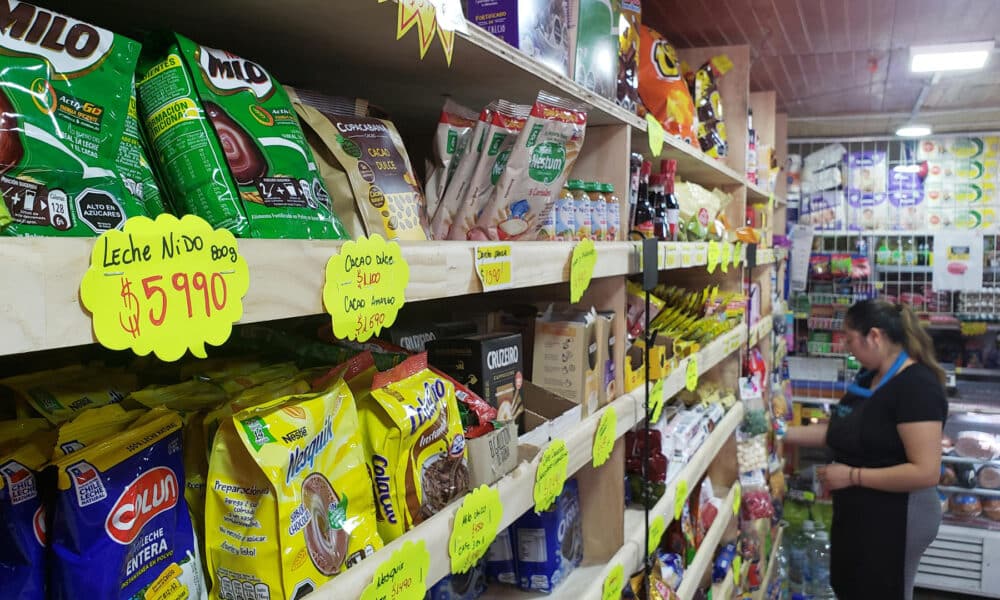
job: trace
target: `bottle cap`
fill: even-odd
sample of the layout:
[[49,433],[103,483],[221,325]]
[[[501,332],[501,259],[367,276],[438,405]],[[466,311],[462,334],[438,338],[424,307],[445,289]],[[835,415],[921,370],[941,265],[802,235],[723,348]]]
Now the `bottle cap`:
[[607,193],[614,193],[614,188],[613,184],[609,183],[602,183],[601,185],[600,183],[601,189],[601,191]]
[[576,179],[572,179],[567,182],[568,189],[573,190],[584,190],[585,186],[584,181]]
[[677,161],[673,159],[668,159],[661,161],[661,174],[667,174],[672,175],[676,173]]
[[828,533],[824,530],[820,530],[816,532],[816,539],[820,541],[827,541],[829,540]]
[[813,521],[809,520],[805,520],[802,525],[803,530],[810,531],[814,531],[815,527]]
[[584,190],[588,192],[596,192],[600,191],[600,184],[596,182],[589,181],[584,183]]

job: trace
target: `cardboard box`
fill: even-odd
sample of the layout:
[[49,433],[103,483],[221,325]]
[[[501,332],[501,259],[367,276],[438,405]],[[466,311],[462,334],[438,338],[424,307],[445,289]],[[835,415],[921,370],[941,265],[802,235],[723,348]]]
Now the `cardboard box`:
[[597,410],[598,389],[597,365],[598,349],[596,320],[593,313],[572,313],[557,315],[549,311],[535,321],[535,344],[533,368],[533,382],[540,386],[580,405],[584,417]]
[[461,321],[437,323],[428,319],[417,322],[409,321],[395,324],[390,328],[386,330],[386,337],[390,342],[411,352],[418,353],[426,350],[426,343],[439,339],[473,335],[478,333],[477,325],[472,321]]
[[607,0],[574,0],[570,5],[570,32],[572,43],[571,71],[576,82],[599,95],[615,101],[617,97],[618,56],[619,42],[618,34],[619,8]]
[[523,432],[519,438],[519,446],[526,448],[528,455],[538,451],[553,438],[561,437],[581,422],[582,417],[580,405],[542,388],[530,382],[525,382],[523,390],[525,409],[523,416]]
[[521,335],[515,334],[502,334],[498,333],[431,341],[427,343],[428,359],[430,364],[455,378],[496,408],[500,421],[514,421],[523,409],[521,390],[523,384],[522,347]]
[[616,316],[614,312],[599,312],[597,322],[598,355],[597,359],[598,371],[598,395],[597,404],[599,408],[606,405],[617,397],[617,391],[615,385],[615,378],[614,347],[616,342],[615,333],[615,320]]
[[473,439],[467,440],[468,459],[471,475],[470,490],[483,484],[490,485],[497,481],[515,468],[518,463],[518,446],[517,425],[514,421],[508,423],[487,435]]
[[467,0],[467,19],[560,74],[573,75],[569,70],[571,52],[569,18],[569,0]]

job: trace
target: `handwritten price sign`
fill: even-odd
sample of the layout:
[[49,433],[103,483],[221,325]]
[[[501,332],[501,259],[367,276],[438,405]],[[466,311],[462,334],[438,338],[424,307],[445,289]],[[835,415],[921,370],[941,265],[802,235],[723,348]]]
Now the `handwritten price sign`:
[[361,600],[423,600],[426,593],[426,580],[429,569],[430,558],[424,540],[416,542],[406,542],[376,569],[372,582],[364,590],[361,595]]
[[409,280],[409,269],[397,242],[386,242],[379,234],[347,242],[328,260],[323,296],[325,307],[332,317],[334,332],[337,338],[365,341],[380,333],[382,329],[392,325],[405,301],[404,293]]
[[485,555],[489,547],[496,538],[503,512],[498,490],[482,484],[465,497],[461,506],[455,515],[453,527],[449,542],[449,552],[451,559],[451,569],[453,574],[466,573]]
[[510,288],[512,287],[512,273],[511,248],[509,244],[497,244],[493,245],[475,246],[475,261],[476,271],[485,292]]
[[81,282],[80,293],[83,304],[92,315],[95,338],[105,347],[116,350],[131,348],[137,355],[144,356],[152,352],[163,361],[177,361],[188,349],[195,357],[206,358],[204,344],[221,345],[230,337],[232,326],[243,314],[242,299],[249,287],[249,272],[245,260],[240,256],[234,236],[227,230],[215,230],[203,219],[189,215],[179,219],[164,213],[154,221],[144,217],[130,218],[122,230],[109,230],[99,237],[92,251],[90,265]]
[[565,442],[560,439],[553,439],[543,452],[537,469],[533,491],[533,497],[536,512],[542,512],[549,509],[557,498],[561,494],[567,477],[568,461],[569,456]]

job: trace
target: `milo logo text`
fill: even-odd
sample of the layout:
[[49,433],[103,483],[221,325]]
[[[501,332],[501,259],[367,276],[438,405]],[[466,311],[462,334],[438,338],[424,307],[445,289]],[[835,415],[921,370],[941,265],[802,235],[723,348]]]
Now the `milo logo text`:
[[442,379],[435,379],[434,382],[425,382],[422,395],[416,398],[417,405],[411,409],[409,416],[411,427],[411,433],[416,433],[419,428],[434,418],[437,414],[437,409],[446,393],[446,388]]
[[307,466],[312,470],[316,458],[329,444],[333,440],[332,421],[332,416],[327,416],[321,429],[305,446],[297,446],[290,450],[288,468],[286,474],[286,484],[290,484]]
[[388,523],[396,524],[397,520],[392,502],[391,489],[390,483],[391,479],[388,472],[389,464],[386,458],[378,454],[372,454],[372,475],[374,482],[378,501],[381,507],[381,511],[382,515]]
[[487,355],[487,366],[491,369],[497,369],[509,366],[515,364],[519,358],[518,348],[515,346],[490,351]]
[[24,2],[0,0],[0,47],[16,55],[37,56],[46,59],[57,73],[69,74],[88,70],[99,63],[110,50],[114,41],[114,35],[109,31],[97,28],[86,23],[45,10]]
[[199,65],[208,84],[223,94],[246,89],[251,90],[257,98],[262,99],[269,97],[274,92],[274,86],[268,73],[258,64],[227,52],[211,48],[200,46],[197,52]]
[[126,487],[107,516],[105,530],[112,539],[119,544],[128,545],[136,538],[146,524],[159,514],[175,507],[179,497],[179,487],[176,475],[172,469],[165,467],[155,467],[142,474]]

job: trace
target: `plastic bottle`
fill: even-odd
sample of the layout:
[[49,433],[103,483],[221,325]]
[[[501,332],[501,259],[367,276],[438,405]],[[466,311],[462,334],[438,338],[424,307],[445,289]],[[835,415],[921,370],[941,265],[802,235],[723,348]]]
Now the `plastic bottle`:
[[617,241],[619,237],[621,229],[621,209],[619,199],[615,194],[614,186],[609,183],[602,183],[601,189],[606,201],[606,214],[607,224],[606,239],[609,241]]
[[808,583],[811,579],[809,575],[809,550],[812,540],[812,534],[814,530],[814,525],[812,521],[807,520],[803,522],[801,529],[791,538],[789,546],[789,584],[792,594],[807,594]]
[[917,264],[921,266],[925,266],[929,265],[928,258],[928,246],[926,238],[922,238],[917,248]]
[[585,190],[591,202],[591,225],[592,239],[595,241],[603,241],[606,239],[607,227],[607,216],[606,201],[601,190],[601,184],[597,182],[585,182]]
[[876,252],[876,264],[881,265],[888,265],[890,260],[891,252],[889,246],[888,237],[883,237],[880,242]]
[[906,266],[915,266],[917,263],[917,251],[915,242],[913,238],[910,237],[903,240],[902,253],[902,264]]
[[902,246],[898,238],[893,238],[890,242],[890,254],[889,265],[898,266],[902,264]]
[[836,597],[832,589],[830,579],[830,546],[827,531],[820,530],[815,533],[810,554],[810,567],[811,583],[806,593],[814,600],[835,600]]
[[574,240],[592,239],[591,201],[585,190],[585,185],[583,181],[579,180],[570,180],[568,186],[574,198],[575,213],[575,222],[576,230]]

